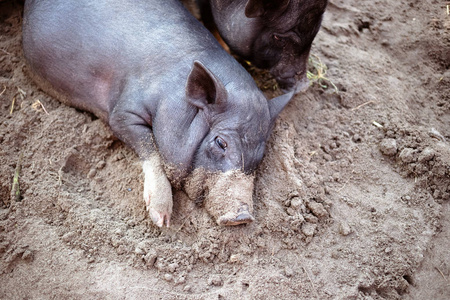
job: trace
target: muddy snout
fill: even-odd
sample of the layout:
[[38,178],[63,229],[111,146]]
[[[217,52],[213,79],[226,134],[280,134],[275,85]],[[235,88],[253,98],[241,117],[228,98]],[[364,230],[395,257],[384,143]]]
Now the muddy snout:
[[254,221],[254,217],[250,214],[249,210],[249,206],[247,204],[243,204],[241,203],[238,210],[233,212],[233,211],[227,213],[217,218],[217,222],[219,225],[226,226],[232,226],[249,223],[253,221]]
[[310,85],[310,81],[308,79],[305,72],[302,74],[296,75],[295,78],[296,83],[295,84],[295,94],[306,91]]
[[254,175],[247,175],[240,171],[228,171],[230,172],[216,174],[208,181],[207,185],[209,190],[205,198],[204,205],[206,209],[216,220],[219,225],[230,226],[248,223],[254,221],[253,212],[253,201]]
[[294,92],[292,93],[297,94],[299,93],[307,90],[310,84],[305,72],[301,74],[296,74],[295,76],[286,78],[276,78],[282,91],[285,93]]
[[216,221],[219,225],[228,226],[240,225],[254,221],[253,212],[253,201],[254,175],[247,175],[242,172],[237,170],[225,172],[207,172],[198,168],[191,175],[184,187],[185,191],[192,200],[200,199],[207,211]]

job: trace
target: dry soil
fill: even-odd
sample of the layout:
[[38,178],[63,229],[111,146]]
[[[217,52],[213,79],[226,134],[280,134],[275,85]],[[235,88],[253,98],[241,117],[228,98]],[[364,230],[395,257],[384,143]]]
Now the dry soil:
[[[254,198],[255,223],[235,227],[219,227],[205,209],[188,199],[183,192],[176,192],[172,225],[168,230],[155,227],[147,215],[142,197],[143,177],[137,156],[113,136],[108,127],[92,115],[66,106],[42,92],[28,77],[21,49],[22,4],[0,0],[0,299],[450,299],[450,19],[448,1],[422,0],[331,0],[325,14],[322,28],[314,43],[312,52],[328,66],[327,77],[338,87],[338,93],[324,80],[325,86],[314,85],[294,98],[282,113],[271,136],[265,157],[256,175]],[[264,78],[258,81],[268,94],[273,96],[272,84]],[[21,195],[11,195],[16,172]]]

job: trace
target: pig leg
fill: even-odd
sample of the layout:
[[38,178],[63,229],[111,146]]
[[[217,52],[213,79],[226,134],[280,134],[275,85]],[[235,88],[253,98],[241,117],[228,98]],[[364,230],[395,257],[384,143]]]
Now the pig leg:
[[161,227],[165,224],[169,227],[173,204],[172,191],[170,183],[164,171],[161,159],[157,151],[150,125],[152,117],[143,110],[138,108],[135,101],[124,101],[118,101],[118,103],[109,116],[109,124],[114,134],[137,153],[143,162],[144,182],[144,199],[147,209],[152,220],[157,226]]
[[170,215],[171,217],[173,203],[172,198],[172,191],[171,186],[162,167],[162,163],[159,155],[155,153],[151,157],[150,159],[143,162],[144,182],[144,198],[147,209],[152,220],[157,226],[162,227],[166,223],[168,228],[170,224]]

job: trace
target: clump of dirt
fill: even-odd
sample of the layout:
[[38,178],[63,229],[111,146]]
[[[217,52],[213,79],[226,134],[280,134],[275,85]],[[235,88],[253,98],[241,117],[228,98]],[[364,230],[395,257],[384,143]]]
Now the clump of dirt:
[[[219,227],[209,213],[180,191],[174,193],[174,212],[170,228],[156,228],[149,219],[142,196],[143,177],[139,161],[135,154],[114,137],[107,126],[91,114],[63,105],[40,90],[28,77],[21,49],[21,18],[23,6],[14,1],[0,1],[0,281],[0,299],[39,298],[139,299],[143,298],[186,299],[448,299],[450,271],[450,103],[449,95],[450,79],[450,23],[445,4],[435,1],[355,1],[332,0],[329,5],[312,51],[328,67],[327,76],[337,87],[318,85],[295,97],[280,115],[270,139],[264,159],[255,176],[254,223],[232,227]],[[255,70],[260,85],[270,97],[278,92],[266,73]],[[14,176],[19,165],[19,199],[11,195]]]

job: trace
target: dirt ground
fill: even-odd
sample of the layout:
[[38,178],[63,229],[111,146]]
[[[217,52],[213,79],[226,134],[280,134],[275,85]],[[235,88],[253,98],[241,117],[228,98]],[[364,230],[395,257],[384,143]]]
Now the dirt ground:
[[[137,156],[113,136],[107,126],[90,114],[65,106],[40,91],[27,75],[21,48],[21,5],[11,1],[0,1],[0,299],[450,299],[450,18],[446,1],[428,0],[331,0],[312,50],[328,67],[327,76],[340,90],[314,85],[306,92],[295,97],[282,113],[271,136],[265,157],[257,173],[254,197],[256,222],[246,226],[219,227],[203,208],[196,205],[181,192],[175,194],[174,213],[171,228],[160,229],[153,225],[146,213],[142,196],[143,177]],[[11,195],[14,177],[17,172],[21,195]]]

